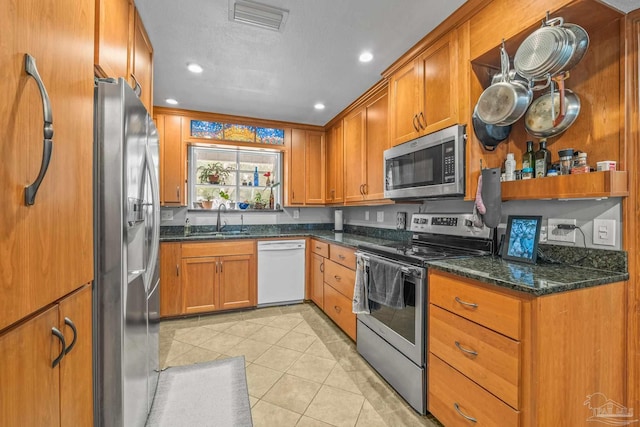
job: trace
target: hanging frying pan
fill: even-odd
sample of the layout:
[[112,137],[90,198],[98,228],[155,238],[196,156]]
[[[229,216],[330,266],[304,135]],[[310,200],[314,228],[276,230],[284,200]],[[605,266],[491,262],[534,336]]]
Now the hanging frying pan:
[[[558,92],[554,91],[554,82],[552,82],[550,92],[543,95],[533,101],[526,113],[524,118],[525,128],[528,133],[539,138],[545,138],[557,135],[565,131],[575,122],[580,111],[580,100],[578,96],[569,89],[564,89]],[[561,108],[561,101],[564,105]]]
[[476,107],[472,116],[472,123],[476,137],[478,138],[480,142],[487,151],[494,151],[499,143],[508,138],[511,129],[511,125],[503,126],[488,124],[482,121],[477,114],[477,107]]

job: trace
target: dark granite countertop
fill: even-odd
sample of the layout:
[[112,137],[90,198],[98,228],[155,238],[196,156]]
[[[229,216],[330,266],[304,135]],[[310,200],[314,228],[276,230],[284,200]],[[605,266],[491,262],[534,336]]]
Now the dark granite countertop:
[[430,267],[439,270],[503,287],[539,296],[627,280],[630,275],[626,272],[620,272],[563,264],[540,264],[532,265],[502,260],[498,257],[472,257],[468,258],[455,258],[429,262]]

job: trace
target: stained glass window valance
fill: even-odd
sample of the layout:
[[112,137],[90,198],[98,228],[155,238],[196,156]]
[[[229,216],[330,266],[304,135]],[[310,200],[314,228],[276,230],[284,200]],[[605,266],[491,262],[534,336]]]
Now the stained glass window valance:
[[202,120],[191,120],[191,137],[198,138],[246,142],[261,144],[276,145],[284,145],[284,129],[258,127],[245,125],[204,121]]

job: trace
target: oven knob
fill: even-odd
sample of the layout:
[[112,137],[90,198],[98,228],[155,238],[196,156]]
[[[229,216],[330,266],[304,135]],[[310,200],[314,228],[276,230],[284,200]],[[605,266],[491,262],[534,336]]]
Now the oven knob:
[[473,222],[471,220],[467,219],[464,220],[464,225],[468,227],[472,227],[473,226]]

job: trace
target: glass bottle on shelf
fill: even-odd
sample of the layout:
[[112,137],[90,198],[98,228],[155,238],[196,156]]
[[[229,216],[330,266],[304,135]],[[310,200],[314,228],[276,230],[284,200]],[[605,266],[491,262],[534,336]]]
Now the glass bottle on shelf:
[[522,169],[529,168],[533,168],[534,166],[534,160],[533,141],[530,140],[526,142],[527,146],[527,149],[522,158]]
[[546,147],[547,142],[545,138],[539,141],[540,147],[535,154],[535,178],[545,177],[548,171],[551,167],[551,153]]
[[253,185],[255,186],[259,186],[259,178],[258,169],[256,165],[253,176]]

